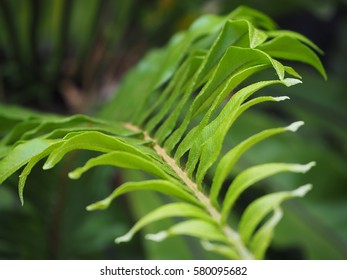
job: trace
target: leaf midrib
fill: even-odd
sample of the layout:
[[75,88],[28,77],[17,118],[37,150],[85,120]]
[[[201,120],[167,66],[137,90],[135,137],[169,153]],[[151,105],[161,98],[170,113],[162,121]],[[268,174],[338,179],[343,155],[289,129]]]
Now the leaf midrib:
[[131,123],[125,123],[124,127],[134,132],[141,132],[144,136],[144,140],[152,141],[153,145],[153,149],[168,165],[172,170],[184,183],[194,194],[197,199],[202,202],[208,212],[216,223],[221,227],[223,232],[227,238],[237,251],[242,259],[254,259],[253,255],[245,245],[242,241],[238,232],[233,229],[228,225],[221,225],[221,214],[212,204],[211,200],[203,192],[199,190],[197,184],[191,180],[186,172],[176,163],[175,159],[170,156],[163,147],[157,144],[157,141],[153,138],[145,131],[136,126]]

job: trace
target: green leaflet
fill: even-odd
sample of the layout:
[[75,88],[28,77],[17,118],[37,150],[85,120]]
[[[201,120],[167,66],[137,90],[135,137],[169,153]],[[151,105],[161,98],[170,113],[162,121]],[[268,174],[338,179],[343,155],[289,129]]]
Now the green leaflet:
[[[158,141],[158,143],[163,143],[166,138],[171,134],[175,127],[180,116],[190,97],[191,91],[191,86],[195,81],[190,79],[198,70],[207,54],[201,55],[192,57],[191,62],[188,59],[189,65],[189,69],[182,78],[187,79],[185,85],[184,83],[180,89],[179,84],[175,84],[175,91],[172,95],[179,95],[176,97],[182,97],[178,100],[176,108],[172,108],[172,103],[168,102],[161,106],[168,108],[166,118],[167,119],[163,120],[163,124],[159,127],[155,133],[155,137]],[[168,110],[172,110],[171,112]]]
[[240,221],[238,230],[243,240],[247,245],[249,241],[256,228],[262,220],[270,212],[275,209],[285,200],[295,197],[302,197],[313,187],[310,185],[306,185],[292,191],[280,192],[266,195],[256,200],[249,205],[243,214]]
[[237,21],[233,21],[229,20],[224,24],[223,28],[214,43],[211,47],[209,52],[207,55],[203,65],[202,65],[195,78],[198,81],[204,78],[215,66],[221,62],[223,57],[227,51],[231,46],[241,47],[245,47],[250,46],[251,42],[256,45],[261,43],[265,41],[266,37],[265,33],[256,33],[255,31],[256,29],[248,22],[243,20]]
[[160,207],[152,211],[143,217],[131,228],[129,232],[124,235],[120,237],[116,238],[115,242],[118,243],[123,242],[127,242],[132,239],[132,238],[137,231],[149,224],[166,218],[175,217],[196,218],[210,222],[214,222],[213,220],[207,213],[204,209],[185,203],[172,203]]
[[279,208],[275,208],[273,216],[258,230],[253,238],[251,243],[250,246],[251,249],[254,254],[255,259],[263,259],[264,257],[265,252],[271,241],[272,240],[274,228],[282,218],[282,212]]
[[55,143],[55,140],[38,139],[34,139],[24,143],[20,144],[12,149],[0,162],[0,184],[5,180],[11,175],[23,166],[28,162],[29,162],[31,158],[39,154],[51,145]]
[[23,170],[19,177],[18,191],[22,206],[23,204],[24,206],[24,198],[23,194],[26,181],[26,180],[32,169],[40,160],[46,157],[54,150],[60,147],[61,146],[63,141],[56,141],[47,147],[42,151],[34,156],[31,157],[31,158]]
[[[246,20],[242,19],[240,20],[229,20],[224,26],[226,36],[230,36],[235,41],[229,41],[229,45],[233,45],[254,48],[259,45],[266,41],[267,37],[266,33],[258,29],[252,24]],[[222,34],[225,32],[223,30]]]
[[149,160],[148,158],[141,157],[137,155],[133,155],[132,153],[120,151],[114,151],[91,159],[82,167],[76,169],[68,174],[71,179],[77,179],[84,173],[90,169],[96,166],[103,165],[108,165],[120,167],[125,168],[129,168],[141,170],[145,171],[149,173],[157,176],[164,179],[170,180],[172,178],[168,174],[164,172],[162,167]]
[[231,209],[234,203],[241,193],[246,189],[255,183],[265,178],[280,172],[297,172],[304,173],[308,171],[316,163],[312,162],[305,165],[294,164],[274,163],[260,165],[249,168],[244,171],[237,176],[229,187],[225,197],[222,205],[221,216],[221,223],[226,224]]
[[213,204],[217,207],[218,203],[217,200],[223,183],[225,179],[226,179],[232,168],[239,158],[249,149],[254,145],[263,140],[273,135],[287,131],[291,131],[295,132],[304,122],[296,122],[284,128],[277,128],[265,130],[248,138],[242,142],[225,154],[219,162],[214,176],[210,192],[210,198]]
[[258,47],[261,51],[262,50],[267,53],[271,56],[277,58],[292,60],[306,63],[310,65],[316,69],[325,79],[327,79],[327,75],[321,62],[317,55],[308,47],[298,41],[295,37],[289,36],[284,36],[282,37],[277,37],[266,43]]
[[173,197],[178,198],[197,205],[202,205],[184,186],[179,186],[170,182],[163,180],[148,180],[150,181],[136,182],[132,182],[126,183],[116,188],[115,191],[106,198],[98,202],[92,204],[87,207],[87,210],[98,210],[107,208],[114,199],[123,194],[134,191],[139,190],[150,190],[159,192]]
[[323,54],[323,52],[319,47],[306,37],[296,32],[288,30],[273,30],[271,31],[267,31],[266,34],[267,35],[270,37],[275,37],[273,38],[280,37],[290,37],[298,40],[304,43],[314,50],[320,54]]
[[295,71],[296,70],[289,66],[284,66],[284,68],[285,72],[294,77],[298,79],[301,79],[302,77],[299,73]]
[[188,220],[177,224],[171,227],[170,229],[153,234],[148,234],[146,237],[147,239],[159,242],[168,237],[178,235],[187,235],[209,240],[214,241],[219,241],[227,243],[230,242],[226,238],[222,232],[220,228],[219,228],[214,224],[201,220],[195,219],[191,219],[193,220]]
[[[141,230],[139,234],[143,248],[146,252],[146,259],[158,260],[159,259],[193,259],[193,252],[189,249],[183,236],[166,240],[158,246],[155,242],[148,241],[143,238],[147,233],[156,232],[169,227],[175,223],[175,219],[174,218],[161,220],[157,223],[150,224]],[[137,221],[153,210],[162,206],[167,197],[164,197],[155,192],[148,191],[144,192],[134,192],[128,195],[127,199],[130,204],[132,217]],[[130,228],[128,228],[118,233],[114,233],[112,237],[116,237],[120,236]],[[114,243],[110,242],[111,245],[118,247],[119,245],[115,245]],[[126,246],[132,244],[121,244],[120,246]],[[111,237],[109,241],[113,241]]]
[[[193,75],[203,60],[200,54],[193,53],[181,66],[170,81],[168,85],[165,89],[160,95],[158,99],[148,111],[149,112],[144,113],[142,119],[148,118],[148,117],[154,110],[158,108],[159,112],[155,116],[150,119],[146,125],[146,131],[151,132],[159,123],[163,121],[164,117],[167,116],[171,108],[172,103],[178,102],[179,97],[183,99],[183,105],[186,100],[187,95],[184,90],[189,82],[189,78]],[[155,135],[157,140],[160,136]],[[159,135],[159,129],[157,133]]]
[[40,120],[34,119],[30,119],[30,120],[17,124],[6,136],[1,139],[1,144],[5,145],[12,144],[19,140],[20,140],[21,137],[25,132],[35,128],[40,124]]
[[240,6],[233,11],[231,12],[230,17],[236,19],[240,18],[249,20],[251,22],[255,25],[267,30],[272,30],[276,28],[277,26],[275,22],[270,18],[264,14],[254,9],[250,8],[246,6]]
[[80,149],[84,149],[103,152],[109,152],[115,150],[119,150],[141,155],[140,151],[131,145],[128,144],[116,137],[103,134],[99,132],[81,132],[83,133],[78,133],[65,141],[60,147],[52,152],[44,165],[43,169],[49,169],[55,166],[63,157],[67,153],[73,150]]
[[58,137],[63,137],[70,131],[77,131],[79,130],[84,131],[88,130],[101,131],[118,135],[132,135],[132,133],[121,125],[116,123],[112,123],[102,120],[100,120],[86,116],[80,115],[75,115],[67,118],[50,116],[48,117],[39,117],[31,118],[15,126],[1,141],[4,144],[11,144],[17,141],[31,139],[37,137],[41,137],[50,139]]

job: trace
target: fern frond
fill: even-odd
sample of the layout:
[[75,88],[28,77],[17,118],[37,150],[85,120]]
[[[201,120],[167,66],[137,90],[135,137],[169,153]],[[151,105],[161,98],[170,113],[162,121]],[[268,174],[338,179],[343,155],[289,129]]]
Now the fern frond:
[[[52,169],[68,153],[74,150],[92,150],[102,154],[90,159],[82,166],[68,173],[70,178],[77,179],[93,167],[103,165],[142,170],[158,178],[136,182],[126,182],[117,188],[106,198],[87,207],[88,210],[105,209],[120,195],[139,190],[152,190],[185,202],[174,202],[157,208],[140,219],[128,233],[116,239],[117,243],[129,241],[135,233],[150,223],[172,217],[181,217],[187,219],[159,233],[147,234],[147,239],[159,241],[174,235],[189,235],[201,239],[204,248],[231,258],[253,259],[262,258],[271,240],[274,228],[282,216],[280,208],[281,202],[290,198],[303,196],[311,187],[305,186],[293,191],[281,192],[266,195],[251,203],[242,216],[238,228],[233,228],[228,221],[234,204],[244,191],[260,180],[281,172],[305,173],[315,164],[268,163],[250,167],[238,174],[227,189],[226,195],[222,197],[221,192],[232,169],[242,155],[254,145],[271,136],[288,131],[296,131],[304,122],[296,122],[286,127],[265,130],[246,139],[234,147],[225,147],[225,139],[240,115],[257,104],[283,101],[289,97],[252,96],[270,86],[277,85],[289,87],[301,83],[300,76],[292,67],[283,65],[278,59],[296,60],[311,65],[326,77],[323,66],[314,51],[320,51],[313,43],[303,36],[290,31],[274,31],[275,24],[266,16],[252,9],[242,7],[226,16],[204,16],[196,21],[188,30],[175,35],[165,48],[152,51],[126,76],[118,92],[101,113],[99,118],[76,116],[65,118],[51,115],[45,116],[34,113],[25,118],[18,120],[12,112],[13,108],[3,108],[0,115],[2,122],[15,125],[1,141],[0,183],[24,166],[19,183],[19,194],[22,201],[25,181],[31,170],[42,159],[47,158],[42,169]],[[257,73],[266,71],[270,79],[247,84],[247,79]],[[206,179],[207,173],[215,170],[211,186]],[[274,216],[267,218],[272,211]]]

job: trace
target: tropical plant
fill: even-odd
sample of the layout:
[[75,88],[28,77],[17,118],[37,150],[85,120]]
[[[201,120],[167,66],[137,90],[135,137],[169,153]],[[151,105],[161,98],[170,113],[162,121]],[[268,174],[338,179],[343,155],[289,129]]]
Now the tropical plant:
[[296,131],[304,122],[298,121],[284,127],[267,129],[251,136],[231,148],[225,139],[232,134],[231,126],[247,109],[264,102],[280,102],[289,97],[260,96],[252,98],[257,92],[270,86],[279,85],[289,87],[301,83],[301,76],[291,67],[285,65],[276,59],[302,62],[311,65],[325,78],[326,74],[318,57],[314,51],[321,52],[310,40],[300,34],[285,30],[276,30],[276,24],[264,14],[246,7],[241,7],[226,16],[206,15],[196,20],[188,30],[175,35],[166,47],[149,52],[139,64],[127,74],[114,97],[102,110],[97,118],[81,115],[67,117],[38,113],[18,108],[1,106],[1,132],[4,136],[1,141],[0,183],[24,166],[19,178],[19,197],[24,204],[23,192],[26,180],[35,165],[47,157],[42,169],[51,169],[59,163],[67,153],[77,150],[98,151],[84,165],[68,173],[71,179],[77,179],[90,169],[102,165],[141,170],[149,174],[141,180],[130,180],[119,186],[106,198],[88,206],[88,210],[105,209],[120,195],[139,190],[157,191],[170,197],[170,202],[155,209],[144,216],[124,235],[115,239],[117,243],[129,241],[143,227],[166,218],[176,217],[184,218],[163,231],[146,235],[147,239],[158,241],[177,235],[188,235],[200,239],[204,249],[212,251],[231,259],[262,259],[271,241],[275,227],[282,216],[280,204],[287,199],[304,196],[312,187],[308,184],[294,190],[280,191],[261,196],[248,205],[239,218],[233,212],[236,200],[252,186],[261,180],[282,172],[306,173],[315,162],[303,164],[281,163],[267,163],[249,167],[239,173],[232,179],[230,175],[240,157],[260,141],[285,131]]

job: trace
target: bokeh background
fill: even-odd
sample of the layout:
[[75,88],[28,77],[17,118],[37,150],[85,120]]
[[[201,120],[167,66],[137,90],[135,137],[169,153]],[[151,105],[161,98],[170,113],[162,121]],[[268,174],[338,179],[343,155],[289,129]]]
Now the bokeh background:
[[[257,195],[276,189],[292,188],[311,182],[315,188],[303,199],[287,202],[284,206],[284,217],[277,228],[273,243],[266,257],[273,259],[347,259],[347,77],[345,67],[347,63],[347,0],[341,0],[243,0],[215,1],[131,0],[0,0],[0,103],[22,106],[41,111],[58,113],[66,115],[80,113],[97,115],[104,104],[116,90],[123,76],[149,49],[163,46],[174,33],[187,27],[199,16],[206,13],[226,14],[240,5],[246,5],[266,13],[276,21],[281,29],[290,29],[304,34],[316,43],[326,54],[321,57],[328,74],[328,80],[324,81],[317,73],[305,66],[293,64],[303,77],[304,84],[289,89],[274,87],[268,91],[275,95],[289,95],[292,99],[275,108],[271,105],[262,105],[241,117],[228,141],[233,145],[248,135],[264,128],[274,127],[300,120],[307,124],[296,134],[287,134],[267,140],[246,154],[238,166],[239,170],[252,164],[276,161],[305,163],[315,159],[317,166],[304,176],[276,176],[261,183],[239,201],[237,210],[242,211],[247,203]],[[165,198],[149,193],[139,193],[121,198],[106,211],[89,213],[85,211],[85,206],[105,196],[124,180],[142,175],[103,167],[94,169],[77,181],[67,179],[67,173],[72,167],[88,158],[87,152],[69,155],[62,165],[50,171],[34,170],[27,183],[24,207],[20,205],[17,190],[18,177],[14,176],[0,186],[0,259],[201,259],[218,257],[204,252],[197,241],[189,238],[176,237],[159,244],[145,241],[140,233],[131,243],[115,245],[112,239],[122,234],[143,214],[164,202]],[[145,231],[153,231],[170,222],[165,222],[149,227]]]

